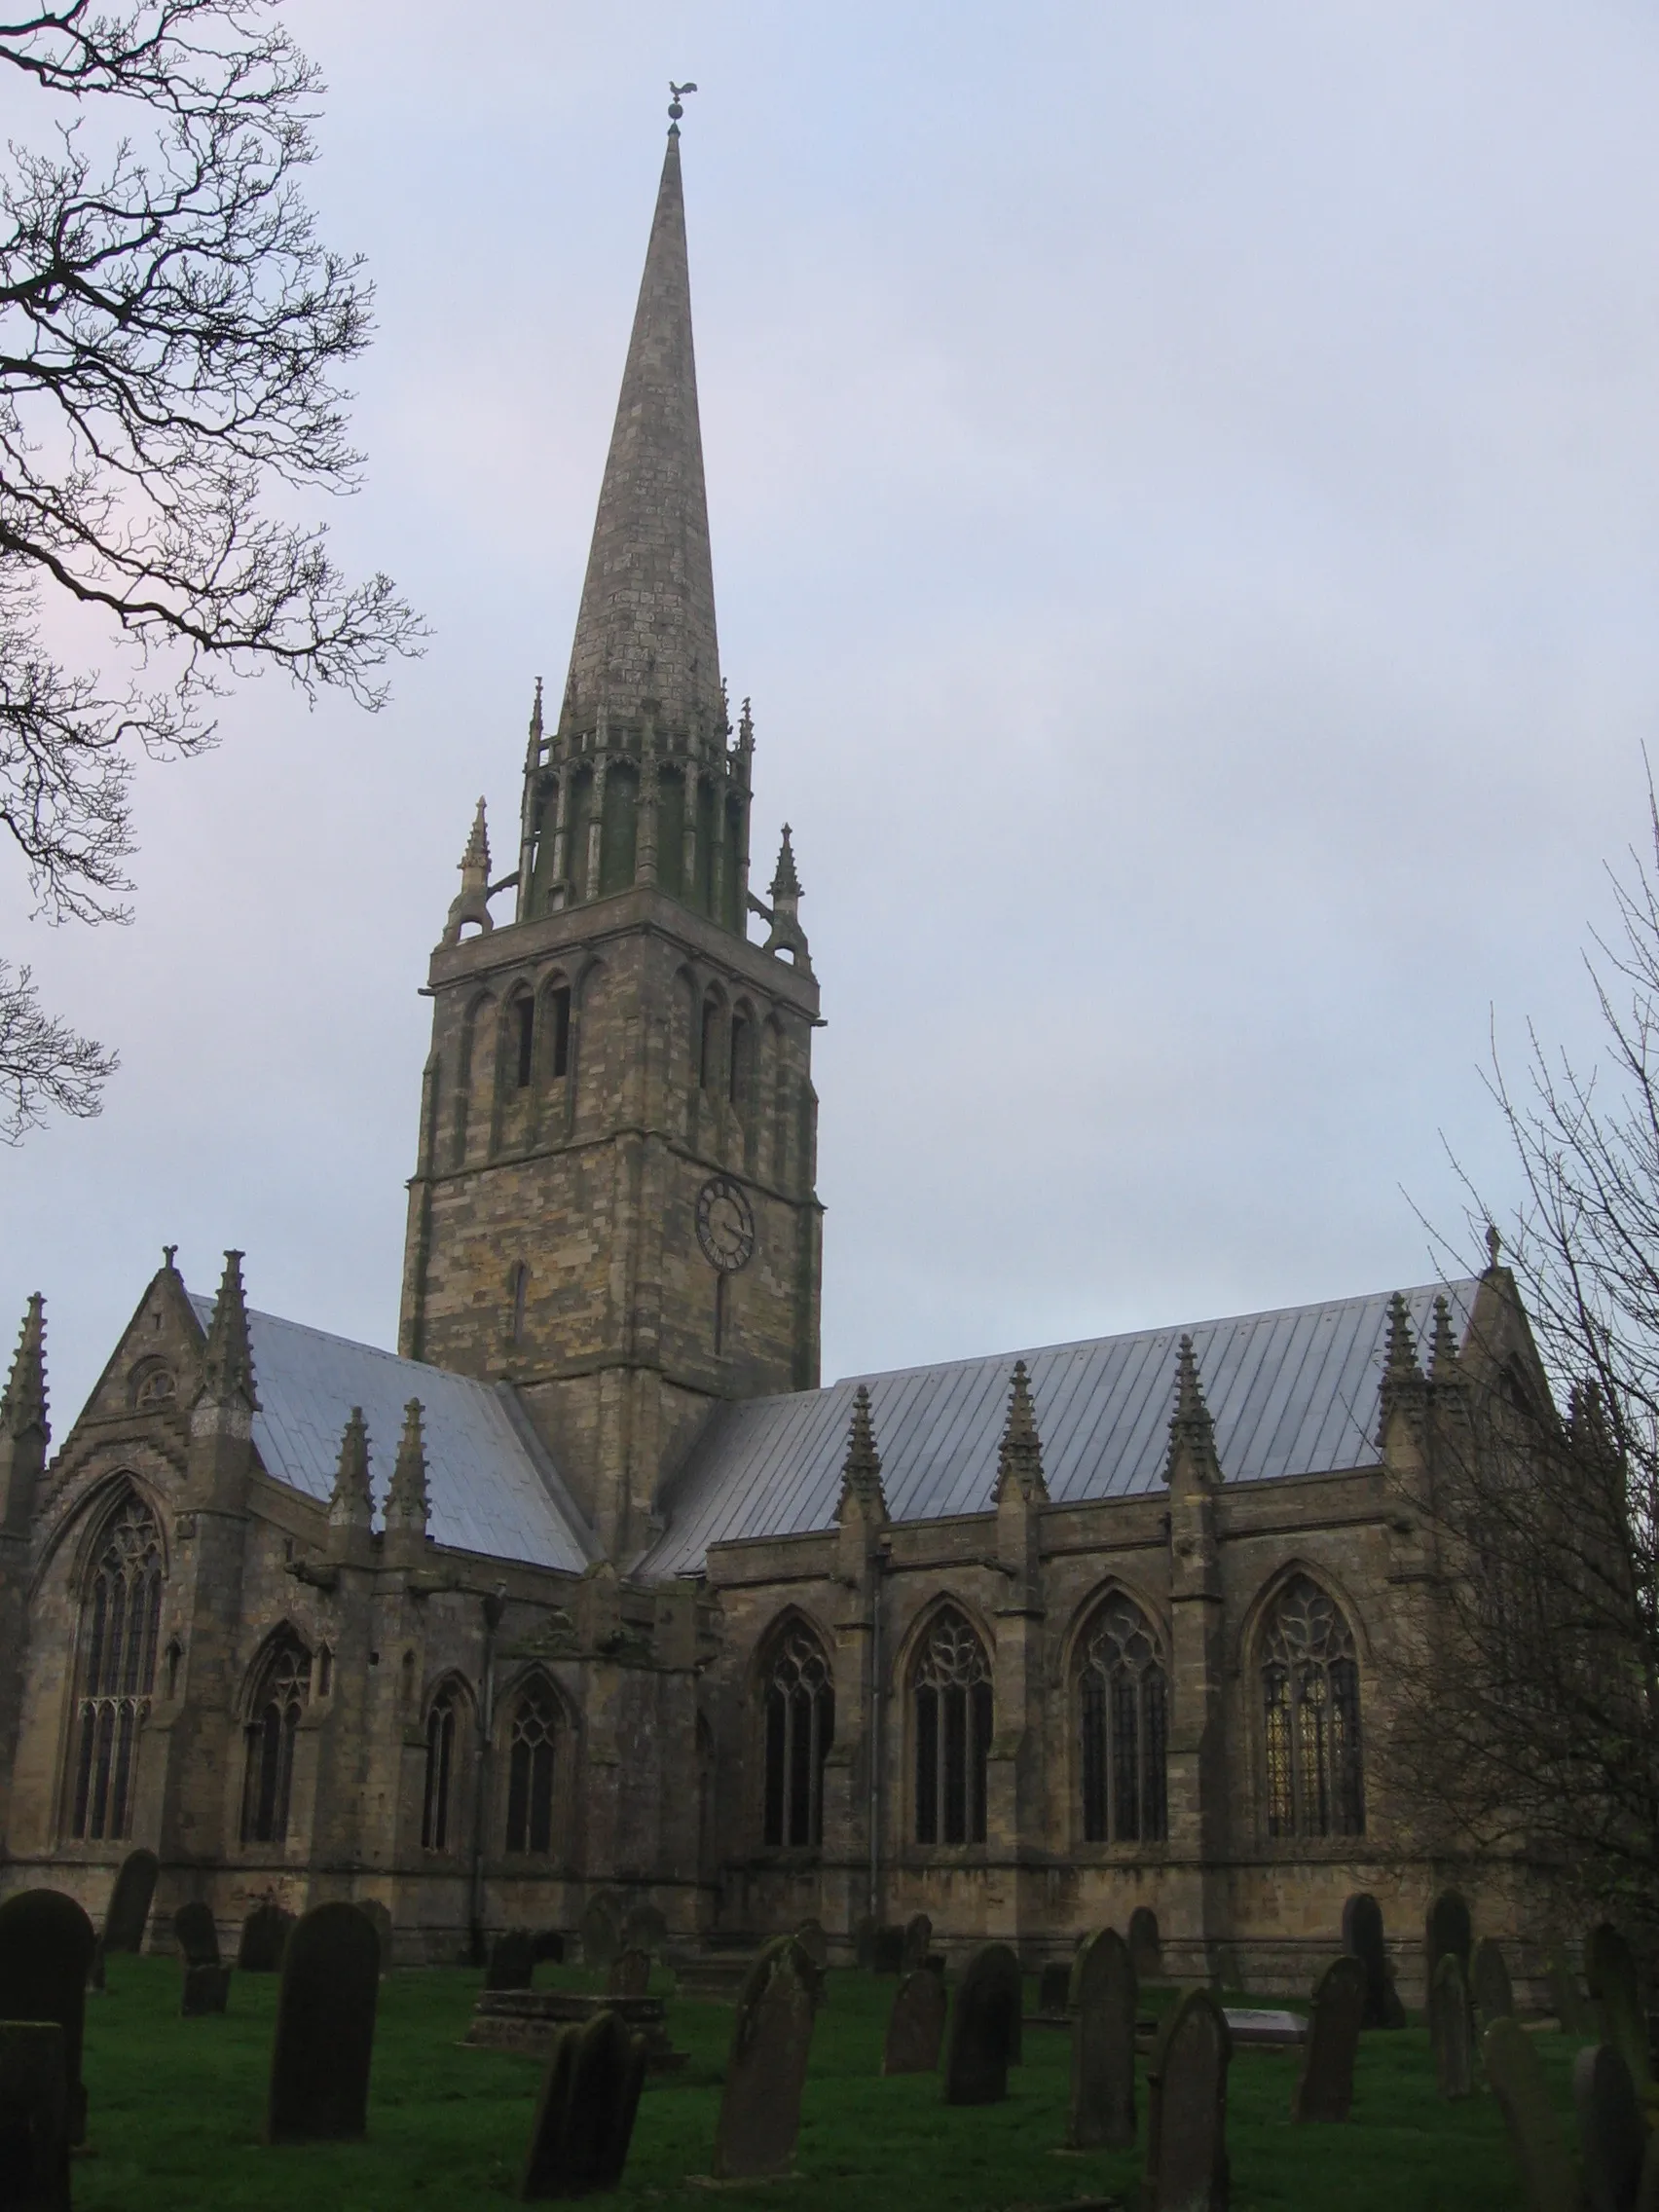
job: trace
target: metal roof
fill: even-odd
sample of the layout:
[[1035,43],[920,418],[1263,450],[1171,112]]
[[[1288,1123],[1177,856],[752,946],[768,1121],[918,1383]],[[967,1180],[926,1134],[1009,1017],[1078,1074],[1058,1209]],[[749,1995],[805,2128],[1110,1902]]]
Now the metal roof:
[[[889,1512],[896,1522],[922,1521],[990,1509],[1012,1367],[1022,1356],[1030,1373],[1050,1496],[1058,1503],[1141,1494],[1161,1485],[1179,1337],[1191,1334],[1226,1480],[1235,1483],[1377,1465],[1378,1398],[1391,1292],[1354,1299],[839,1381],[827,1388],[722,1407],[703,1432],[663,1501],[668,1525],[635,1568],[649,1577],[699,1571],[711,1543],[822,1530],[833,1525],[854,1394],[861,1381],[868,1387]],[[1419,1342],[1430,1328],[1434,1297],[1446,1295],[1460,1339],[1465,1335],[1477,1286],[1474,1278],[1404,1292]]]
[[[253,1439],[268,1474],[323,1502],[331,1495],[344,1427],[354,1405],[364,1410],[376,1491],[384,1496],[394,1460],[408,1399],[422,1402],[430,1505],[429,1530],[437,1543],[484,1556],[582,1572],[595,1553],[582,1519],[510,1391],[267,1314],[248,1313],[259,1410],[253,1419]],[[190,1302],[204,1330],[210,1322],[213,1300],[193,1295]]]

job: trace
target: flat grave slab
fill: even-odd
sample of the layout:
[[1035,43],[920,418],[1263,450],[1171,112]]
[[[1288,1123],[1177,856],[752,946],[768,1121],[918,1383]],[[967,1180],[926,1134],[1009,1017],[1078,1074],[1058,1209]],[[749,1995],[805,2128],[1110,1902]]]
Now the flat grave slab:
[[666,2004],[661,1997],[621,1997],[549,1990],[481,1991],[463,2042],[471,2046],[514,2050],[545,2058],[560,2028],[585,2024],[604,2010],[615,2013],[627,2029],[645,2038],[647,2073],[664,2073],[684,2065],[688,2054],[672,2046],[666,2026]]

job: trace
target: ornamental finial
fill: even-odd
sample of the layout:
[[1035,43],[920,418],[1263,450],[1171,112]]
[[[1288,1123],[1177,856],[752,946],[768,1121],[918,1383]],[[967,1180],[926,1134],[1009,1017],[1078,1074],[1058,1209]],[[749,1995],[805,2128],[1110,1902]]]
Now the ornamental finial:
[[671,124],[671,135],[678,135],[678,126],[683,114],[682,95],[697,92],[698,88],[694,82],[677,84],[670,82],[671,101],[668,111]]

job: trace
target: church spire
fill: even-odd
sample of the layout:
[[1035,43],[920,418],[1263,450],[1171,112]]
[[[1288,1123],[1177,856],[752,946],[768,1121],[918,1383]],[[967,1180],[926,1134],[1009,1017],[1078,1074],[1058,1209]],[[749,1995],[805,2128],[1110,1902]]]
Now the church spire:
[[240,1268],[241,1251],[227,1250],[224,1271],[211,1316],[203,1352],[200,1399],[221,1407],[239,1399],[251,1411],[258,1411],[247,1312]]
[[49,1440],[44,1345],[43,1297],[38,1293],[30,1295],[15,1357],[0,1401],[0,1435],[16,1440],[38,1430],[43,1442]]
[[678,126],[670,132],[580,604],[560,735],[566,742],[596,729],[602,705],[612,732],[652,719],[664,736],[718,732],[722,713],[712,569],[693,347],[690,296]]

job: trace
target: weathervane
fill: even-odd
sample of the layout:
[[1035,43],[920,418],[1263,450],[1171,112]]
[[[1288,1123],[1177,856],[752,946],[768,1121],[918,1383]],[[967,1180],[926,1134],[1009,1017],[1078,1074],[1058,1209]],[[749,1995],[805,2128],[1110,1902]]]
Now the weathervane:
[[695,83],[676,84],[670,80],[671,101],[668,112],[672,124],[677,126],[683,114],[682,95],[694,92],[699,89]]

